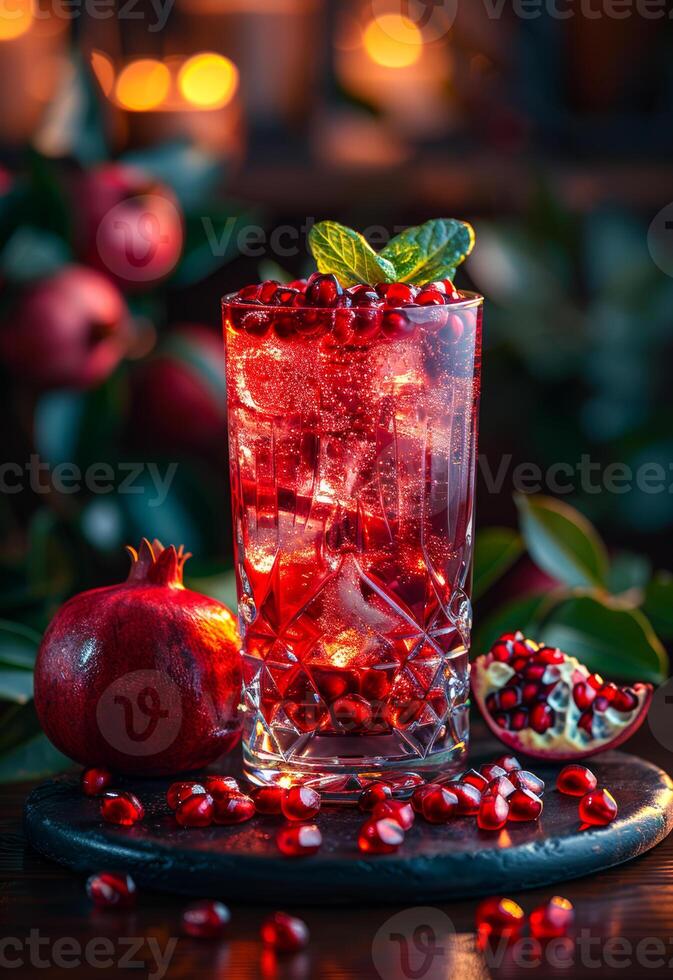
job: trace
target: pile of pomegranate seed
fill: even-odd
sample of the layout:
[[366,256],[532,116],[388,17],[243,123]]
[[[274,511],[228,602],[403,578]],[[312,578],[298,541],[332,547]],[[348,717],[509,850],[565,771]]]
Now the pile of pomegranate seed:
[[306,947],[309,941],[309,931],[304,921],[287,913],[278,911],[265,920],[260,930],[260,934],[263,944],[276,952],[286,954],[298,952]]
[[213,822],[214,802],[212,797],[207,793],[196,793],[188,796],[179,802],[175,810],[175,819],[181,827],[207,827]]
[[[419,319],[443,331],[446,343],[458,343],[468,329],[473,329],[476,323],[473,311],[450,312],[441,310],[462,301],[465,297],[456,290],[451,280],[440,280],[421,286],[403,283],[358,284],[344,289],[333,274],[314,273],[308,280],[296,280],[286,285],[273,280],[243,287],[231,299],[240,305],[229,310],[232,327],[260,337],[273,327],[277,337],[286,338],[298,334],[307,336],[330,331],[336,343],[347,343],[355,339],[368,339],[379,331],[390,338],[403,338],[413,334]],[[360,699],[347,696],[344,710],[353,710],[357,716],[369,707]],[[415,309],[413,316],[405,311]]]
[[96,796],[100,795],[108,788],[112,781],[113,777],[112,773],[105,768],[99,767],[91,767],[83,770],[81,777],[81,788],[83,793],[88,796]]
[[95,906],[99,908],[105,908],[126,909],[134,906],[136,899],[136,887],[133,879],[129,874],[110,872],[100,872],[89,877],[86,884],[86,890],[89,897]]
[[217,901],[204,900],[190,904],[184,909],[181,919],[181,929],[184,934],[193,938],[218,939],[227,936],[231,915],[228,907],[222,903]]
[[[525,925],[525,914],[520,905],[511,898],[501,897],[490,897],[481,902],[476,910],[475,923],[478,940],[480,945],[492,937],[514,940],[519,938]],[[531,912],[528,920],[531,935],[536,939],[543,940],[566,936],[574,921],[574,911],[572,903],[567,899],[555,895],[547,902],[537,907]]]
[[106,791],[101,803],[101,815],[104,821],[121,826],[131,826],[144,818],[144,807],[135,795],[129,792]]
[[232,825],[241,823],[250,819],[255,815],[256,809],[254,801],[242,792],[236,779],[223,776],[205,776],[201,782],[184,781],[173,783],[167,791],[167,801],[169,806],[175,813],[176,821],[183,827],[207,827],[214,823],[218,825]]

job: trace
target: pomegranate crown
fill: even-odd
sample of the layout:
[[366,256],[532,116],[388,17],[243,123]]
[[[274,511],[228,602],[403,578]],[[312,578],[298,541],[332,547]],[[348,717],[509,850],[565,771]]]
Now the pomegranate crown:
[[191,553],[185,552],[182,544],[177,549],[173,544],[165,548],[156,538],[151,544],[148,539],[143,538],[137,550],[130,546],[126,547],[132,562],[127,581],[131,583],[147,583],[177,587],[183,587],[183,571],[185,562],[191,557]]

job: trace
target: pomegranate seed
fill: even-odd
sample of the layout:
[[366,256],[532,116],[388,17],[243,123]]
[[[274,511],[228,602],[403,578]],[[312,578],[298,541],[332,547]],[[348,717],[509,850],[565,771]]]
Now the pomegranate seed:
[[557,789],[562,793],[573,796],[582,796],[597,787],[597,777],[587,768],[578,764],[571,764],[564,767],[558,775],[556,785]]
[[364,308],[379,307],[381,304],[381,298],[373,287],[367,284],[358,284],[346,290],[346,292],[350,297],[354,307],[366,307]]
[[447,291],[445,282],[442,280],[437,280],[426,284],[421,288],[426,289],[430,289],[435,290],[439,292],[445,297]]
[[392,798],[393,792],[391,786],[383,782],[373,782],[364,788],[358,799],[358,803],[360,810],[365,812],[373,810],[377,804],[382,803]]
[[107,822],[122,826],[131,826],[144,817],[144,809],[139,799],[133,794],[129,792],[120,792],[108,791],[104,795],[101,805],[101,816]]
[[402,283],[391,283],[385,293],[385,298],[387,306],[397,306],[412,303],[415,298],[417,290],[412,286]]
[[317,791],[306,786],[292,786],[281,799],[281,808],[284,815],[288,820],[307,820],[315,817],[320,810],[321,804],[321,797]]
[[206,794],[206,787],[200,783],[183,781],[172,783],[167,792],[166,797],[170,809],[175,810],[181,802],[193,795],[202,795]]
[[506,775],[506,770],[494,763],[490,763],[481,766],[479,771],[480,773],[488,783],[497,778]]
[[259,284],[253,284],[241,288],[238,292],[237,297],[240,301],[245,302],[254,301],[258,300],[259,290]]
[[237,780],[233,777],[215,775],[205,777],[201,782],[207,792],[215,799],[236,795],[241,793],[240,787]]
[[486,793],[495,793],[506,798],[515,792],[515,785],[507,776],[503,775],[504,776],[499,776],[489,782]]
[[482,794],[474,785],[466,783],[458,783],[451,786],[451,792],[457,797],[458,805],[456,812],[458,816],[476,815],[479,810]]
[[610,701],[605,697],[599,694],[595,698],[593,705],[594,711],[601,713],[605,712],[610,706]]
[[508,778],[512,781],[517,789],[527,790],[537,796],[542,796],[545,788],[545,784],[543,780],[534,774],[526,770],[518,770],[510,773]]
[[522,672],[527,665],[529,661],[528,656],[515,656],[512,662],[512,667],[517,673]]
[[546,903],[538,907],[531,912],[529,919],[529,923],[532,936],[538,939],[547,939],[558,938],[566,935],[573,923],[575,915],[572,903],[567,899],[555,895]]
[[275,305],[292,307],[296,305],[297,298],[302,295],[299,289],[287,286],[280,286],[275,291],[272,297],[271,302]]
[[387,672],[381,669],[372,668],[364,671],[361,680],[361,690],[363,695],[369,700],[380,701],[384,699],[389,693],[391,686],[391,678]]
[[245,332],[254,336],[262,336],[267,333],[271,324],[270,316],[265,312],[259,311],[250,311],[243,316],[241,324]]
[[583,796],[579,804],[579,816],[584,823],[594,825],[607,825],[616,817],[618,810],[617,804],[610,792],[606,789],[591,790]]
[[540,682],[546,670],[546,666],[543,664],[531,664],[525,668],[523,675],[526,680],[532,682]]
[[611,682],[608,682],[598,689],[598,694],[606,700],[610,704],[612,703],[619,692],[619,690],[615,684]]
[[422,815],[429,823],[445,823],[458,813],[458,797],[452,790],[444,786],[435,786],[431,791],[424,795],[421,808]]
[[359,695],[351,694],[337,699],[331,706],[331,711],[334,722],[341,729],[348,732],[353,732],[367,728],[371,725],[372,715],[371,706],[367,700]]
[[542,702],[537,702],[532,708],[530,712],[530,725],[537,733],[542,734],[554,725],[555,717],[554,711],[546,704]]
[[500,662],[509,662],[512,658],[512,652],[509,643],[502,639],[497,641],[491,649],[491,653],[494,659]]
[[517,758],[511,755],[502,755],[496,759],[494,764],[500,766],[507,774],[515,770],[520,770],[523,768]]
[[307,279],[303,278],[299,278],[292,281],[287,284],[288,288],[292,288],[296,289],[301,292],[305,290],[307,283]]
[[97,796],[103,793],[112,782],[113,776],[109,770],[102,768],[91,767],[83,770],[81,777],[81,788],[83,793],[88,796]]
[[93,904],[100,908],[129,908],[135,906],[136,896],[136,887],[133,878],[128,874],[109,872],[100,872],[89,877],[86,884],[86,891]]
[[460,782],[466,784],[472,785],[482,793],[488,785],[489,780],[486,777],[472,768],[462,775]]
[[510,727],[510,719],[509,715],[501,713],[493,715],[493,720],[501,729],[508,730]]
[[596,696],[596,692],[594,688],[588,684],[583,682],[576,682],[573,687],[573,699],[575,703],[580,710],[586,710],[592,703]]
[[194,794],[181,801],[176,808],[175,817],[180,826],[187,828],[192,827],[207,827],[213,822],[214,803],[213,798],[207,794]]
[[358,847],[363,853],[382,854],[387,854],[396,852],[404,840],[404,831],[396,820],[385,818],[372,818],[364,823],[360,829],[358,840]]
[[225,797],[215,801],[213,816],[213,820],[215,824],[225,826],[238,824],[246,821],[252,818],[255,814],[255,804],[252,798],[242,794],[238,796]]
[[443,284],[444,284],[447,296],[454,298],[459,298],[459,295],[452,281],[453,280],[447,279],[442,280]]
[[281,853],[288,857],[299,857],[313,855],[318,851],[322,844],[322,835],[318,827],[314,824],[287,824],[279,829],[276,838],[276,844]]
[[415,815],[411,803],[398,800],[392,800],[377,803],[372,813],[374,819],[386,818],[396,821],[404,831],[409,830],[413,824],[415,819]]
[[618,691],[613,700],[612,705],[615,711],[624,712],[629,712],[635,709],[638,705],[638,698],[634,690],[630,688],[623,688]]
[[524,709],[513,712],[510,721],[511,730],[515,731],[519,731],[528,726],[528,711]]
[[295,953],[305,948],[309,941],[309,932],[305,922],[284,912],[276,912],[262,923],[260,933],[263,944],[279,953]]
[[433,783],[418,786],[413,792],[410,802],[415,813],[422,814],[422,802],[426,795],[439,786],[439,784]]
[[477,933],[483,936],[494,936],[512,938],[518,935],[522,930],[525,919],[523,909],[512,899],[499,897],[492,897],[481,902],[476,911],[476,927]]
[[530,682],[523,685],[522,692],[522,702],[525,704],[530,705],[538,699],[540,695],[540,686],[536,683]]
[[218,901],[205,900],[190,904],[183,911],[181,918],[181,929],[184,934],[193,938],[215,939],[224,937],[227,933],[231,917],[229,907]]
[[419,306],[438,305],[444,305],[445,301],[445,293],[436,289],[425,287],[417,294],[415,301]]
[[507,799],[497,794],[483,795],[477,815],[477,823],[479,828],[483,830],[499,830],[506,824],[509,814],[509,805]]
[[536,660],[546,665],[560,664],[564,662],[564,654],[558,648],[543,647],[536,655]]
[[595,691],[602,687],[604,683],[603,678],[599,675],[594,673],[587,677],[587,682]]
[[321,307],[332,307],[336,306],[337,301],[343,293],[343,289],[337,279],[333,274],[321,274],[317,273],[312,275],[309,279],[306,291],[306,301],[309,305]]
[[267,280],[260,284],[258,291],[258,298],[263,304],[268,304],[273,300],[280,285],[280,283],[276,280]]
[[499,698],[499,705],[501,709],[507,711],[519,706],[521,702],[521,689],[517,686],[513,686],[504,688],[500,693]]
[[543,809],[543,803],[541,799],[528,790],[517,789],[513,792],[507,801],[510,809],[509,815],[509,819],[515,821],[529,821],[538,819]]
[[273,785],[259,787],[255,790],[252,795],[257,813],[276,815],[282,813],[281,803],[286,791],[284,787]]
[[392,338],[402,338],[410,336],[415,332],[415,324],[409,320],[405,313],[397,311],[385,311],[383,316],[381,329],[384,334]]
[[593,710],[589,709],[583,713],[578,720],[577,724],[578,728],[584,731],[591,737],[593,737],[593,721],[594,719]]

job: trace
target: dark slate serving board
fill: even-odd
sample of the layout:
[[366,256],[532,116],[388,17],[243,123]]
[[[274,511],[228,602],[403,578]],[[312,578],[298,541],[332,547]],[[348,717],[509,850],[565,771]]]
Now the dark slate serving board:
[[533,770],[547,782],[543,815],[537,823],[512,824],[498,833],[479,832],[474,818],[462,818],[442,826],[430,825],[418,818],[397,855],[365,857],[356,848],[357,831],[364,818],[354,807],[325,807],[317,820],[325,838],[321,851],[313,857],[295,860],[280,857],[273,840],[281,819],[262,816],[240,826],[184,830],[177,826],[164,800],[168,781],[125,779],[115,785],[136,792],[145,803],[146,819],[132,828],[117,828],[100,821],[97,801],[82,796],[75,779],[64,778],[44,783],[32,792],[26,803],[25,822],[29,840],[40,853],[79,872],[119,869],[131,872],[140,886],[188,895],[261,903],[364,904],[386,902],[431,902],[546,885],[581,876],[625,862],[658,844],[673,828],[673,782],[662,770],[632,755],[612,751],[590,762],[601,784],[611,789],[619,805],[619,815],[611,826],[580,831],[575,798],[561,796],[554,788],[557,767],[535,765]]

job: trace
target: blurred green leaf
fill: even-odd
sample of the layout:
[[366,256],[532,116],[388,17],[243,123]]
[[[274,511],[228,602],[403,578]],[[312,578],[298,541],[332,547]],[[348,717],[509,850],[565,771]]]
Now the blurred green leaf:
[[204,210],[224,177],[222,161],[215,155],[209,153],[186,140],[179,140],[152,145],[148,147],[132,151],[122,156],[120,162],[137,167],[171,187],[175,192],[183,208],[187,210],[199,209]]
[[36,713],[33,700],[24,704],[5,702],[0,702],[0,756],[18,745],[30,740],[42,730]]
[[187,567],[186,582],[189,588],[218,600],[235,613],[237,609],[237,597],[235,572],[232,571],[212,576],[192,577],[188,576],[188,565]]
[[612,557],[607,579],[608,590],[613,595],[619,595],[634,590],[644,589],[651,575],[651,563],[646,557],[629,552],[620,552]]
[[541,631],[541,638],[550,645],[555,646],[576,657],[593,671],[630,680],[661,682],[668,674],[668,661],[666,653],[649,622],[643,614],[588,595],[569,598],[554,609],[546,618]]
[[185,220],[185,238],[182,257],[171,277],[171,283],[180,286],[192,285],[206,278],[240,253],[239,235],[246,227],[258,224],[259,218],[251,211],[242,211],[233,204],[219,204],[209,208],[208,214],[188,215]]
[[608,569],[608,556],[604,545],[593,526],[575,508],[549,497],[517,494],[514,498],[518,508],[522,533],[531,557],[539,567],[553,577],[572,587],[599,587],[605,585]]
[[37,632],[20,624],[0,620],[0,667],[16,667],[31,671],[34,666],[37,651],[41,638]]
[[260,281],[272,280],[276,280],[281,283],[286,284],[293,280],[295,277],[275,261],[265,258],[260,261],[258,265],[258,270]]
[[653,577],[646,587],[643,611],[648,617],[657,633],[668,640],[673,640],[673,575],[666,571],[658,571]]
[[533,638],[537,637],[537,627],[542,613],[555,600],[547,595],[536,595],[514,600],[502,606],[482,622],[475,631],[472,644],[473,656],[477,656],[487,651],[503,633],[521,630]]
[[18,668],[0,668],[0,700],[10,701],[19,704],[26,704],[33,698],[33,676],[31,671]]
[[44,734],[39,733],[29,740],[16,746],[7,752],[0,756],[0,783],[40,779],[62,771],[72,765],[70,760],[59,752],[49,741]]
[[6,242],[0,253],[0,272],[2,278],[14,283],[25,283],[50,276],[71,259],[71,252],[63,238],[53,232],[23,224],[16,229]]
[[473,572],[473,585],[472,594],[475,599],[484,594],[492,584],[500,578],[522,553],[523,549],[523,543],[519,534],[511,529],[503,527],[484,528],[476,537]]

